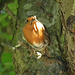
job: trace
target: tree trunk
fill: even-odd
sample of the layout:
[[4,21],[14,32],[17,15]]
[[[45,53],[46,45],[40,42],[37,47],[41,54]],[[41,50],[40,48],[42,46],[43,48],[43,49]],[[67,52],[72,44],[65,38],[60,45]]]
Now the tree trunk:
[[65,37],[65,46],[64,50],[66,57],[66,61],[69,63],[67,64],[69,73],[68,75],[75,75],[75,0],[62,0],[60,5],[61,7],[62,12],[63,24],[63,30]]
[[[24,26],[25,22],[24,22],[26,18],[30,15],[36,15],[39,21],[40,21],[46,26],[50,39],[50,45],[48,47],[48,52],[50,56],[51,57],[46,57],[44,56],[40,59],[38,60],[35,56],[35,55],[30,56],[29,47],[29,46],[26,48],[22,46],[19,48],[18,48],[14,51],[13,52],[13,58],[15,66],[15,69],[16,75],[65,75],[65,71],[64,73],[65,67],[63,65],[61,60],[63,59],[64,59],[63,62],[64,60],[65,62],[64,46],[65,43],[64,38],[64,34],[62,33],[62,29],[61,14],[60,7],[58,2],[55,1],[57,0],[46,0],[48,1],[44,0],[43,1],[41,0],[35,0],[37,1],[29,0],[18,0],[19,8],[18,6],[17,24],[16,26],[17,28],[15,32],[14,37],[13,45],[19,44],[16,42],[21,41],[21,42],[23,41],[22,38],[22,27]],[[59,60],[55,58],[59,58],[60,60]],[[65,63],[64,64],[65,66]]]

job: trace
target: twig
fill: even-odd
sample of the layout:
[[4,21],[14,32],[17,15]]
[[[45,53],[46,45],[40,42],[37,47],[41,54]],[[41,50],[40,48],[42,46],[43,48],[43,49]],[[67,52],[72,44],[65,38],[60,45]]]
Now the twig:
[[16,48],[3,42],[1,42],[1,45],[5,47],[6,47],[12,51],[16,50]]
[[21,49],[18,48],[22,46],[27,49],[29,47],[27,45],[22,42],[18,41],[18,44],[14,46],[12,46],[3,42],[1,42],[1,45],[9,49],[10,49],[11,52],[13,52]]
[[22,46],[26,48],[28,48],[28,46],[22,42],[18,41],[18,43]]
[[17,20],[16,16],[8,7],[7,3],[5,3],[5,9],[9,16],[11,16],[13,23],[13,37],[12,39],[13,41],[16,31]]

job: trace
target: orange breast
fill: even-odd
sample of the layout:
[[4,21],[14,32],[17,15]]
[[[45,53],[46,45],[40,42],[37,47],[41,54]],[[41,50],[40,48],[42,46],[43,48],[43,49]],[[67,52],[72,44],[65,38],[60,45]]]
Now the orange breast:
[[[34,31],[34,30],[33,26],[31,26],[27,24],[27,25],[24,26],[23,31],[24,38],[26,39],[28,43],[33,44],[34,42],[38,44],[41,43],[43,43],[45,39],[43,31],[42,31],[39,33]],[[41,36],[39,35],[41,32],[42,35]]]

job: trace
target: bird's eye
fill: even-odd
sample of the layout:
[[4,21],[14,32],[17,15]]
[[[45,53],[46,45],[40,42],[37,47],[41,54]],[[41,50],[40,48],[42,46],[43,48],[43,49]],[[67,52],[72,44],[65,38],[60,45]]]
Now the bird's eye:
[[27,21],[28,22],[29,22],[28,18]]
[[31,24],[32,25],[34,20],[36,19],[32,19]]

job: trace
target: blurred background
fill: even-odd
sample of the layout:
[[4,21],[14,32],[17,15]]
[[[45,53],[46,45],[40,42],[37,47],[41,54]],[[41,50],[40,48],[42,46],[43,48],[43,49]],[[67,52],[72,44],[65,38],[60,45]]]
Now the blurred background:
[[[8,46],[12,46],[13,36],[13,28],[14,30],[13,25],[13,20],[8,14],[6,11],[5,3],[6,4],[8,4],[8,9],[10,9],[10,10],[13,14],[17,16],[18,0],[0,0],[0,75],[15,75],[15,67],[13,63],[13,60],[11,52],[9,48],[8,47]],[[46,11],[45,13],[47,14],[45,15],[49,15],[51,18],[51,20],[51,22],[53,18],[53,21],[54,23],[52,23],[53,24],[55,23],[55,22],[54,19],[55,17],[57,25],[52,25],[52,28],[50,33],[51,33],[54,35],[51,35],[53,39],[52,40],[54,44],[52,44],[51,48],[52,54],[53,52],[56,57],[56,55],[60,56],[61,54],[59,50],[59,48],[58,44],[59,46],[58,42],[60,41],[57,41],[55,33],[53,34],[53,32],[55,32],[59,34],[61,33],[59,31],[61,30],[59,26],[60,26],[59,19],[56,19],[56,18],[59,18],[60,16],[60,15],[58,16],[59,13],[58,12],[59,8],[58,5],[55,5],[54,8],[52,3],[54,2],[51,0],[52,2],[50,6],[52,6],[52,7],[49,7],[44,4],[46,9],[45,9]],[[61,0],[62,1],[62,7],[63,5],[62,9],[63,13],[66,12],[64,15],[65,17],[65,22],[67,19],[67,17],[71,15],[72,8],[75,0],[69,1],[71,0]],[[75,43],[75,41],[72,41],[70,44],[70,40],[69,42],[68,37],[72,36],[70,35],[71,36],[67,35],[66,34],[67,38],[67,42],[69,43],[67,49],[67,53],[65,52],[66,50],[65,48],[65,51],[62,53],[64,53],[63,55],[62,58],[64,58],[65,56],[64,57],[65,53],[66,55],[67,55],[68,54],[67,58],[68,58],[69,65],[68,66],[70,65],[70,68],[74,70],[74,74],[75,72],[75,68],[73,64],[75,63],[75,60],[74,62],[71,60],[75,59],[74,56],[70,56],[70,54],[68,52],[70,51],[68,50],[70,46],[71,49],[71,45],[74,49],[75,47],[75,45],[72,43]],[[42,5],[40,4],[39,3],[37,7],[38,7],[38,10],[36,8],[36,7],[33,6],[32,3],[31,2],[31,6],[30,3],[28,4],[26,4],[22,10],[24,10],[26,13],[24,13],[24,16],[26,15],[27,14],[29,15],[34,13],[35,15],[36,11],[37,10],[38,11],[40,10],[43,9],[38,6],[40,6]],[[34,72],[34,68],[36,72],[36,69],[40,70],[39,69],[32,61],[33,61],[31,58],[30,64],[31,62],[30,66],[30,68],[31,66],[30,70],[33,71],[32,73]],[[60,40],[62,48],[64,48],[64,41],[65,43],[64,35],[62,35],[59,40]],[[45,23],[49,23],[46,25],[49,25],[50,24],[49,21],[44,18],[45,19],[40,18],[41,23],[43,20]],[[32,9],[31,7],[32,5],[34,8],[35,9],[35,13]],[[52,14],[53,12],[54,18],[52,15],[52,18],[51,16],[50,11]],[[55,69],[58,70],[61,68],[57,69],[59,68],[55,66],[57,65],[53,66],[57,68]],[[43,72],[44,67],[43,69],[41,66],[42,70],[41,72]],[[5,45],[4,47],[2,44],[3,42]],[[37,3],[39,0],[36,0],[38,1],[33,3]],[[40,13],[38,13],[39,16],[41,12],[42,12],[41,10]],[[25,17],[23,17],[21,20],[23,20]],[[52,8],[51,10],[47,10],[51,8]],[[44,14],[44,12],[42,16],[44,16],[45,18]],[[52,68],[50,72],[52,72],[53,74],[52,70]],[[49,14],[46,13],[46,12],[49,12]],[[60,0],[56,0],[59,2]],[[75,35],[73,35],[74,37],[75,39]],[[22,12],[21,10],[20,14]],[[56,29],[53,28],[57,27],[56,28]],[[34,67],[31,67],[32,65]],[[48,5],[47,2],[46,4]],[[66,6],[69,5],[68,7]],[[21,9],[20,7],[19,9]],[[54,49],[54,53],[53,51]],[[36,61],[35,63],[37,63]],[[33,63],[33,65],[31,64]],[[72,73],[71,75],[73,75]],[[43,0],[40,0],[41,1]],[[21,6],[21,3],[20,4]],[[29,10],[31,11],[28,11]],[[21,15],[20,16],[21,18]],[[39,67],[39,64],[38,65]],[[46,71],[46,68],[45,69]],[[54,72],[55,74],[55,71]]]
[[17,15],[18,1],[16,0],[0,0],[0,75],[15,75],[15,68],[13,64],[12,54],[11,53],[9,49],[7,48],[9,47],[3,47],[1,43],[4,43],[9,45],[10,43],[11,45],[12,40],[12,36],[13,38],[12,33],[13,35],[12,29],[13,25],[11,17],[9,16],[5,10],[5,3],[9,4],[8,5],[8,8],[16,15]]

